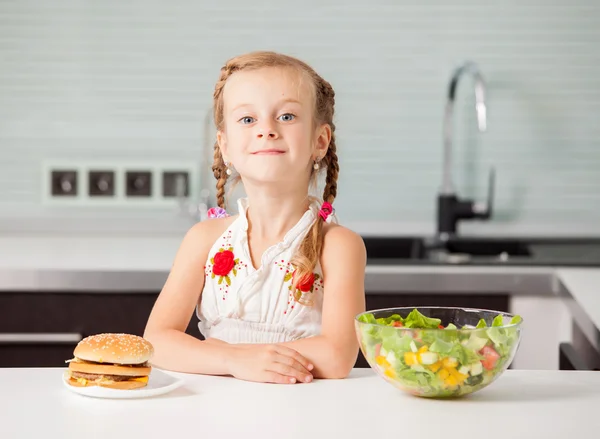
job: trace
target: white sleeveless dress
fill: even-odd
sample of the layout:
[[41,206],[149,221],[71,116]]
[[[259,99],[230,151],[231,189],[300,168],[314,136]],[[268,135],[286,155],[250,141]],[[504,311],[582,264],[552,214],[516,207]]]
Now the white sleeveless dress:
[[320,264],[315,269],[313,278],[301,283],[296,291],[291,290],[294,268],[290,264],[291,258],[315,220],[321,220],[318,215],[319,205],[313,203],[294,227],[289,230],[281,242],[267,249],[263,255],[259,269],[252,267],[247,237],[248,223],[246,213],[248,207],[246,197],[238,200],[239,216],[211,247],[205,267],[205,282],[200,301],[196,309],[200,331],[205,337],[219,339],[229,343],[281,343],[320,334],[323,298],[323,279]]

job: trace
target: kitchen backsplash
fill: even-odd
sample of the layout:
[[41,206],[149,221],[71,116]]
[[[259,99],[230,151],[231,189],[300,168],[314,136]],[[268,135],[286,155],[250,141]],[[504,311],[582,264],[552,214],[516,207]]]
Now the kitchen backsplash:
[[[536,228],[583,224],[600,225],[600,6],[596,0],[579,0],[571,3],[536,0],[493,2],[463,1],[457,6],[441,0],[427,2],[387,1],[302,2],[172,2],[119,1],[83,2],[65,0],[43,1],[0,2],[0,211],[3,216],[43,216],[50,210],[42,204],[42,164],[46,159],[85,162],[94,158],[106,162],[164,160],[198,161],[206,141],[205,120],[220,67],[230,56],[257,49],[277,50],[305,59],[332,83],[337,93],[337,133],[341,169],[337,210],[345,220],[434,224],[436,195],[442,179],[442,121],[449,79],[453,70],[468,59],[478,63],[487,83],[488,131],[480,135],[476,129],[472,80],[465,75],[459,83],[455,117],[454,179],[459,195],[485,200],[489,167],[496,167],[495,224]],[[109,205],[97,211],[120,212]]]

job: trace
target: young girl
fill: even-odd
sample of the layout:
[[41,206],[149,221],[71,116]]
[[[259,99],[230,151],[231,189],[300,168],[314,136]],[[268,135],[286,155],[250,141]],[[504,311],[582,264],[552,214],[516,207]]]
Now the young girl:
[[[366,253],[361,236],[333,222],[333,204],[337,191],[338,163],[334,132],[334,90],[312,68],[295,58],[270,52],[257,52],[231,59],[222,69],[214,93],[214,115],[217,131],[213,169],[217,182],[218,209],[212,209],[216,218],[196,224],[186,235],[175,258],[170,274],[153,308],[144,335],[155,347],[154,365],[161,368],[183,372],[233,376],[244,380],[279,383],[309,382],[314,378],[345,378],[356,361],[358,350],[353,318],[365,308],[364,280]],[[225,184],[240,178],[248,198],[238,200],[239,215],[229,216],[225,211]],[[321,173],[326,174],[323,200],[309,196],[309,188]],[[204,341],[184,333],[195,309]]]

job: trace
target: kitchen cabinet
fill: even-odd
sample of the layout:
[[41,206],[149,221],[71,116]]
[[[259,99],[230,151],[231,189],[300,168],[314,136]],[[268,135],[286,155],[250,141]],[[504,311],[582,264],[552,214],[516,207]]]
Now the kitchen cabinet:
[[559,370],[584,371],[600,371],[600,352],[597,346],[592,345],[579,326],[578,322],[572,321],[572,336],[570,342],[563,342],[559,344],[558,354],[559,364]]
[[[0,293],[0,367],[64,367],[64,361],[72,357],[73,350],[79,341],[86,336],[102,332],[121,332],[142,335],[148,318],[158,293],[32,293]],[[186,332],[197,337],[201,336],[197,326],[197,319],[194,315]]]
[[599,370],[595,368],[592,368],[578,352],[574,348],[572,344],[568,343],[561,343],[559,346],[559,370],[584,371],[595,370]]
[[[73,350],[79,341],[86,336],[102,332],[121,332],[142,335],[148,318],[158,294],[154,292],[142,293],[33,293],[9,293],[0,293],[0,367],[63,367],[65,360],[72,358]],[[484,308],[507,311],[509,306],[508,296],[501,295],[431,294],[409,294],[369,293],[366,297],[367,309],[375,309],[408,306],[458,306]],[[195,337],[202,338],[198,328],[198,320],[194,313],[185,332]],[[360,368],[369,367],[363,355],[359,353],[355,366]]]

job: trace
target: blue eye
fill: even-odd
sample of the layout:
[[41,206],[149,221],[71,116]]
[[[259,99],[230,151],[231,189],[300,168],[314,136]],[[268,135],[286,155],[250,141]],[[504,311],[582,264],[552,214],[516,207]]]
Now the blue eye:
[[292,121],[296,116],[290,113],[287,113],[280,116],[280,119],[285,122]]
[[239,122],[242,122],[244,124],[249,124],[255,121],[255,119],[249,116],[247,116],[240,119]]

